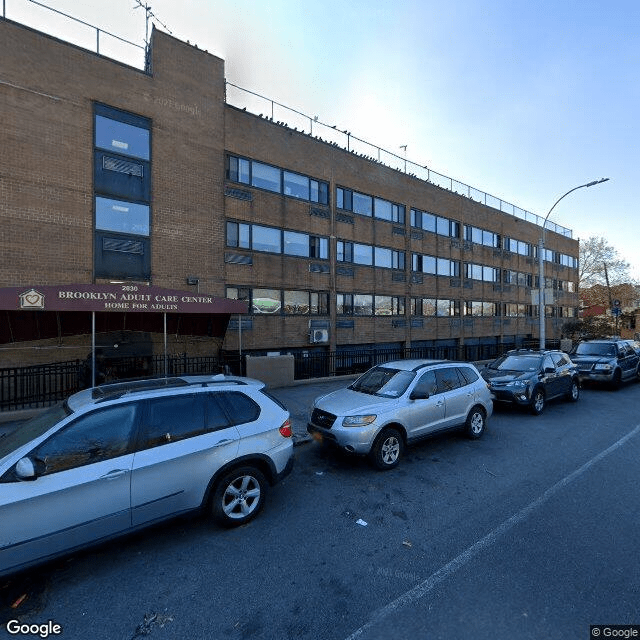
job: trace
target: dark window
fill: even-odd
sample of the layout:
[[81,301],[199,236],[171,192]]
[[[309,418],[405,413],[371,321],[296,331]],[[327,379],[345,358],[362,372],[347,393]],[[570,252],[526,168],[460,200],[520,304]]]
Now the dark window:
[[466,384],[471,384],[479,379],[478,375],[475,371],[470,368],[466,367],[458,367],[458,372],[462,377]]
[[140,448],[145,449],[169,443],[202,434],[205,430],[204,411],[204,404],[202,396],[192,395],[182,395],[163,398],[159,398],[149,401],[148,408],[148,413],[144,421],[140,441]]
[[460,387],[461,383],[455,368],[436,369],[436,376],[438,387],[438,392],[441,393],[453,390]]
[[436,394],[438,390],[435,373],[434,371],[428,371],[422,375],[420,379],[416,385],[413,392],[418,392],[421,394],[425,393],[429,396]]
[[95,123],[96,147],[102,149],[113,151],[119,154],[146,160],[150,159],[150,132],[148,128],[139,127],[96,114]]
[[244,394],[239,392],[220,392],[217,396],[227,407],[228,413],[231,418],[233,424],[237,425],[252,422],[258,419],[261,411],[259,405],[253,400]]
[[131,403],[93,412],[78,419],[53,436],[41,445],[31,454],[34,459],[44,465],[43,474],[51,474],[118,457],[128,453],[130,440],[136,421],[138,405]]
[[214,431],[226,428],[231,424],[224,409],[221,405],[218,399],[219,393],[212,393],[206,395],[206,405],[207,409],[206,418],[206,431]]

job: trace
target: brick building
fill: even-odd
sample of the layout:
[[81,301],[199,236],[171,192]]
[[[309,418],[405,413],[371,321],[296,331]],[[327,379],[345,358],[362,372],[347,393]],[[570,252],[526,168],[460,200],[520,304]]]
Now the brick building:
[[[252,353],[334,350],[370,347],[440,346],[454,357],[470,346],[514,345],[538,333],[537,307],[531,301],[531,288],[537,288],[537,244],[542,230],[537,223],[501,210],[227,103],[223,60],[157,30],[153,32],[146,71],[134,68],[5,19],[0,19],[0,110],[3,122],[0,161],[0,216],[2,220],[0,286],[132,283],[248,301],[249,314],[231,323],[222,347]],[[562,323],[576,316],[578,242],[569,234],[546,229],[546,287],[555,289],[554,304],[547,309],[547,337],[559,338]],[[4,344],[17,339],[5,326],[0,338]],[[108,328],[112,329],[123,319],[115,314]],[[208,335],[194,326],[190,332]]]

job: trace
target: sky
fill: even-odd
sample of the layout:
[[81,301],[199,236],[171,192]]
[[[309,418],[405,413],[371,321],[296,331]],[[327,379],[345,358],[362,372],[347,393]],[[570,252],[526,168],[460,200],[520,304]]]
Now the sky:
[[[639,0],[322,0],[37,0],[110,33],[143,45],[146,27],[144,3],[149,7],[157,27],[224,59],[227,81],[281,103],[417,163],[544,218],[558,198],[574,187],[605,177],[610,181],[573,192],[553,209],[549,221],[571,229],[574,238],[604,237],[630,265],[630,275],[640,281],[639,219],[640,153],[640,4]],[[66,19],[60,20],[28,0],[4,0],[6,17],[48,31],[64,39],[95,49],[95,31]],[[102,53],[108,47],[109,37],[101,35]]]

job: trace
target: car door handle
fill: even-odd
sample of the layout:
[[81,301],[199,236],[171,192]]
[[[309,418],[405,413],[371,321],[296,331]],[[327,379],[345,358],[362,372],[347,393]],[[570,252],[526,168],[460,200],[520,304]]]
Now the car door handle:
[[217,447],[225,445],[225,444],[233,442],[233,440],[231,439],[223,439],[212,445],[213,447]]
[[102,476],[101,479],[109,480],[118,478],[128,473],[128,469],[115,469]]
[[444,400],[439,400],[441,401],[436,402],[436,406],[438,406],[439,407],[444,405]]

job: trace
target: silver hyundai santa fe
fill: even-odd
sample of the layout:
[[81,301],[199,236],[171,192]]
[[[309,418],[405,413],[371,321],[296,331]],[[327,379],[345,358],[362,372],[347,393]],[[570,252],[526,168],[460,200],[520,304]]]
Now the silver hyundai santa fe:
[[72,550],[137,529],[190,510],[202,508],[224,525],[245,524],[261,510],[268,487],[290,472],[294,460],[289,411],[263,391],[264,382],[227,376],[187,376],[102,385],[70,396],[67,401],[44,412],[0,440],[0,576]]
[[404,360],[390,362],[374,367],[358,378],[348,387],[317,398],[312,408],[307,429],[316,439],[337,445],[350,453],[369,455],[374,465],[381,470],[390,469],[398,464],[406,444],[444,430],[463,427],[470,438],[479,438],[483,434],[487,420],[492,414],[493,405],[488,387],[473,364],[438,360]]

